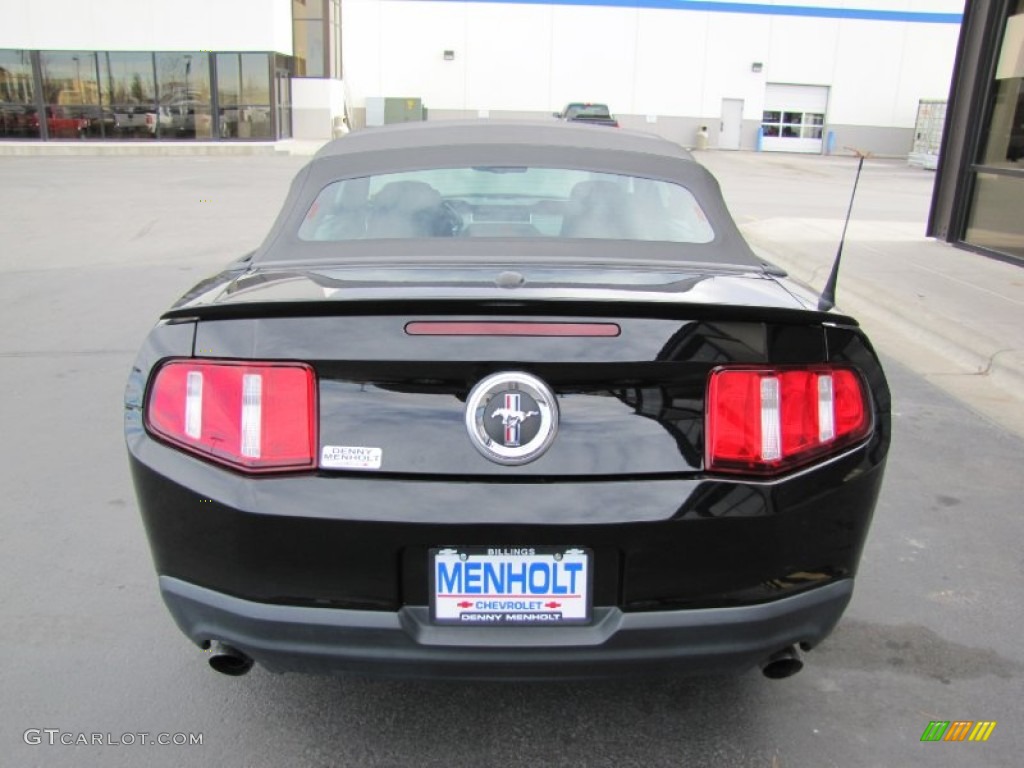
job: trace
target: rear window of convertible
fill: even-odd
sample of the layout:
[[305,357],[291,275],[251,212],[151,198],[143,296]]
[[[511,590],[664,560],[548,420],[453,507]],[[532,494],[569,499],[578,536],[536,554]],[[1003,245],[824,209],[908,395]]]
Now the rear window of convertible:
[[430,238],[528,238],[545,237],[707,243],[714,239],[714,232],[695,196],[686,188],[670,182],[632,176],[559,168],[492,166],[436,169],[376,175],[335,181],[324,188],[309,209],[298,233],[301,240],[334,242],[360,240]]

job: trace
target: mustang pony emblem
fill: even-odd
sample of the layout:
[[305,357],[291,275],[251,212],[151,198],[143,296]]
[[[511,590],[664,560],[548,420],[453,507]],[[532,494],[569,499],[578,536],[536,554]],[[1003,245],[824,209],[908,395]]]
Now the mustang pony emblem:
[[489,460],[506,465],[526,464],[542,455],[554,440],[558,424],[558,405],[554,394],[544,382],[528,373],[512,371],[495,373],[479,381],[468,394],[466,401],[465,424],[473,446]]
[[504,407],[494,410],[491,414],[491,418],[501,418],[505,429],[504,444],[509,447],[515,447],[520,445],[520,424],[532,416],[540,415],[538,411],[520,411],[520,394],[506,392],[504,396]]

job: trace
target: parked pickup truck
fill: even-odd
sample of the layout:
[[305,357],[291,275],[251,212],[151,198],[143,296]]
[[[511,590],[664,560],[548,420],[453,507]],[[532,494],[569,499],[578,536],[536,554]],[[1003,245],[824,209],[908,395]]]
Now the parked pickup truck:
[[573,102],[569,104],[560,112],[553,113],[554,117],[564,120],[581,123],[619,127],[618,121],[612,116],[606,104]]
[[114,129],[118,135],[135,135],[152,136],[156,135],[158,127],[165,134],[170,131],[173,124],[173,118],[167,107],[162,105],[158,106],[148,105],[141,105],[114,107]]

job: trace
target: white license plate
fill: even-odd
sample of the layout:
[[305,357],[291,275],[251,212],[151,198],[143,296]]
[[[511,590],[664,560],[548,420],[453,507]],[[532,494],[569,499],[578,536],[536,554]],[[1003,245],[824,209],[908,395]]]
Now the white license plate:
[[525,546],[521,547],[449,547],[430,550],[431,619],[436,623],[484,626],[542,626],[589,623],[591,619],[591,553],[587,549],[572,547]]

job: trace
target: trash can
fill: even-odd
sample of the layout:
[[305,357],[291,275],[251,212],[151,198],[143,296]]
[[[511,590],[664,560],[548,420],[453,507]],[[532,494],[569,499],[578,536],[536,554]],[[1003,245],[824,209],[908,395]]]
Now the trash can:
[[349,127],[345,116],[337,116],[333,118],[332,127],[332,138],[339,138],[349,133]]
[[696,135],[696,143],[695,145],[697,150],[706,150],[708,147],[709,135],[707,126],[701,126]]

